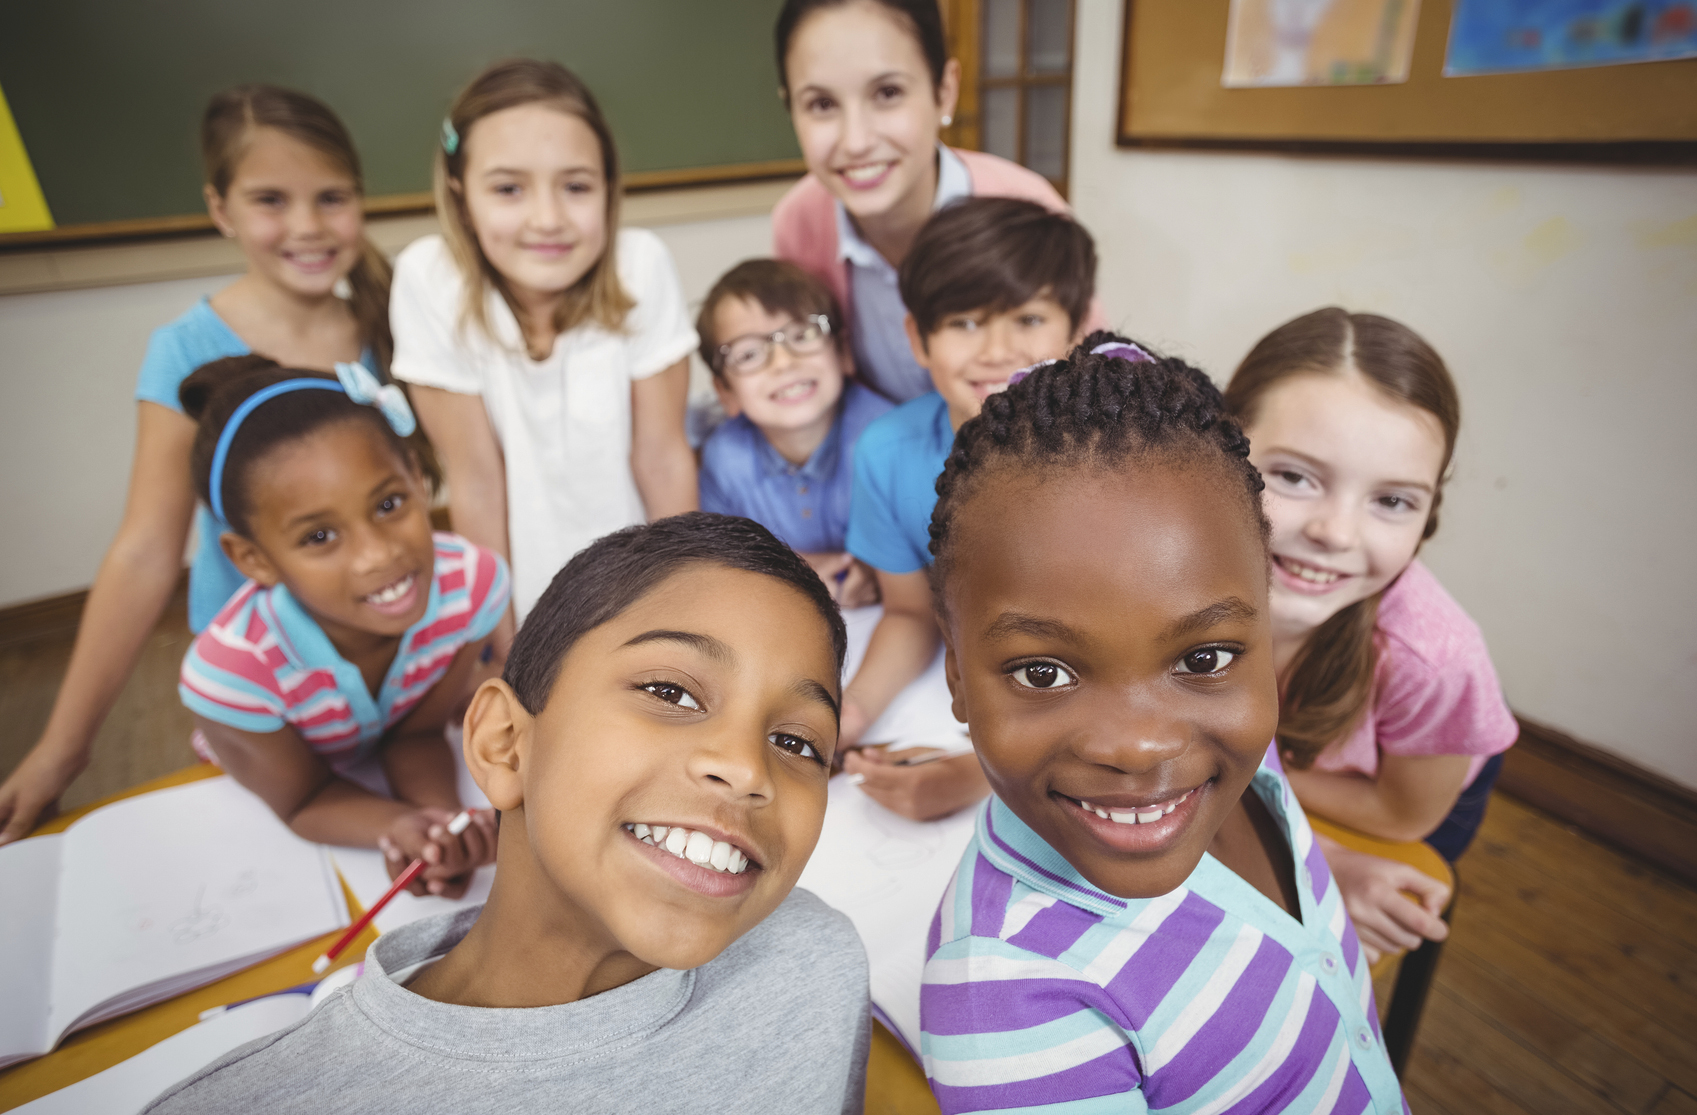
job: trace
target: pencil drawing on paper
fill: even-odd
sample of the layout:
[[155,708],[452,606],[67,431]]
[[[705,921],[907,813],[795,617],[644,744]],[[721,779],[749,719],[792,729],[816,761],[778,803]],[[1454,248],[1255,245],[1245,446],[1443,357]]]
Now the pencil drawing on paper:
[[205,904],[207,886],[203,883],[197,892],[193,909],[189,913],[173,922],[170,927],[174,943],[187,944],[215,934],[229,922],[229,918],[221,906]]

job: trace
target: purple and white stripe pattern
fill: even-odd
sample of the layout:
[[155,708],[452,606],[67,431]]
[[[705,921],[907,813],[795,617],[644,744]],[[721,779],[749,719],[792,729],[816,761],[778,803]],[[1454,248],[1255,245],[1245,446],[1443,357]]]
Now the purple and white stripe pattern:
[[1122,899],[1098,890],[994,796],[981,811],[976,832],[933,921],[922,988],[922,1054],[927,1074],[945,1113],[985,1111],[1222,1113],[1406,1113],[1407,1109],[1382,1044],[1366,959],[1311,831],[1271,748],[1252,784],[1284,829],[1297,867],[1300,923],[1208,854],[1180,889],[1153,899]]

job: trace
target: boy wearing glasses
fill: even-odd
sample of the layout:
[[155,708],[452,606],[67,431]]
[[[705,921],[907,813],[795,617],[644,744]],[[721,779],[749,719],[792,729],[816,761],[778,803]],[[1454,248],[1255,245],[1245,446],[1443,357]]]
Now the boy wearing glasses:
[[[1096,255],[1091,235],[1067,214],[1014,198],[972,197],[941,208],[921,229],[899,270],[900,293],[908,312],[905,323],[914,358],[929,374],[935,390],[901,405],[868,428],[857,449],[846,547],[853,557],[874,568],[884,610],[861,665],[845,689],[841,715],[841,747],[850,749],[895,697],[929,667],[941,643],[929,583],[929,527],[937,496],[935,487],[960,426],[978,414],[988,396],[1005,389],[1014,373],[1039,362],[1063,357],[1082,339],[1094,292]],[[988,786],[973,754],[918,764],[916,754],[870,749],[848,751],[844,765],[871,798],[913,820],[928,820],[948,815],[986,795]]]
[[855,444],[869,423],[893,408],[890,402],[851,379],[852,361],[837,302],[823,283],[790,262],[752,258],[721,276],[705,299],[697,322],[700,350],[729,419],[716,429],[702,448],[700,492],[702,510],[754,519],[801,554],[821,577],[840,606],[853,607],[877,602],[877,582],[871,570],[845,551]]

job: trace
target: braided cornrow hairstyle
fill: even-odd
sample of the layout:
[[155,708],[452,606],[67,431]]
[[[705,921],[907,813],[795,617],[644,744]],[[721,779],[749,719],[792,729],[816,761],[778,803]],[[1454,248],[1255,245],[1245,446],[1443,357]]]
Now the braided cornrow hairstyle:
[[1248,460],[1249,441],[1226,410],[1220,392],[1203,372],[1180,359],[1156,356],[1135,362],[1113,352],[1096,353],[1098,347],[1132,345],[1126,339],[1104,331],[1091,334],[1065,359],[1039,367],[1005,390],[986,399],[981,413],[961,426],[936,487],[938,498],[930,523],[931,583],[940,613],[945,607],[942,589],[954,564],[951,525],[958,508],[970,497],[979,479],[998,467],[1052,471],[1083,466],[1110,469],[1153,454],[1168,462],[1214,462],[1233,486],[1241,482],[1245,508],[1265,544],[1271,531],[1261,505],[1262,476]]

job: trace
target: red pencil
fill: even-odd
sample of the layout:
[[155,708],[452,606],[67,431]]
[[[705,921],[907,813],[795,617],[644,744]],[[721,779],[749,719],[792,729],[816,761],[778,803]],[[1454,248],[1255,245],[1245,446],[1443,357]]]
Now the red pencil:
[[[358,919],[343,934],[330,948],[313,962],[312,971],[316,974],[322,974],[385,906],[414,880],[428,866],[421,857],[413,861],[394,881],[389,889]],[[451,820],[447,827],[449,834],[457,836],[465,831],[472,819],[470,811],[462,811]]]

